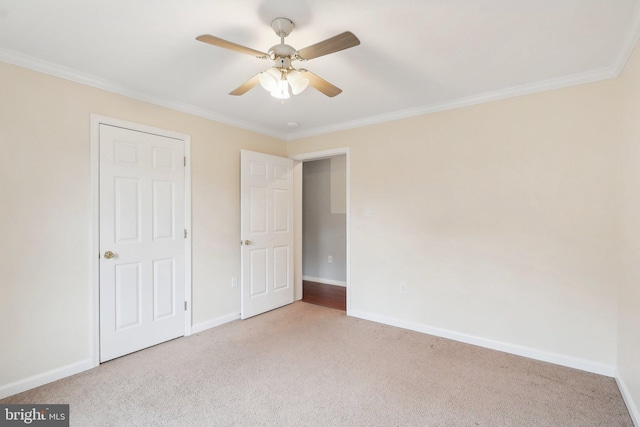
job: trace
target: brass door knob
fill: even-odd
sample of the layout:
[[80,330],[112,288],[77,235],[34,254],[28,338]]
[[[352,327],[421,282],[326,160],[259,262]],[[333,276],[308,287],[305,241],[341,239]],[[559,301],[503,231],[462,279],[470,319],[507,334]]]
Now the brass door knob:
[[241,240],[241,245],[246,245],[244,246],[250,245],[253,243],[249,240],[243,240],[242,242]]
[[104,254],[104,258],[106,259],[110,259],[114,257],[115,255],[114,253],[110,251],[106,251]]

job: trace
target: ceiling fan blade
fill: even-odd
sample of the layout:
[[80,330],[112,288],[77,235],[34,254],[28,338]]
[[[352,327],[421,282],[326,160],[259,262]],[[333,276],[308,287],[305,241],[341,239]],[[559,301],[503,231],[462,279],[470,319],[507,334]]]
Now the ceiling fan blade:
[[195,39],[200,41],[216,46],[260,58],[264,58],[269,56],[268,54],[263,52],[240,45],[217,37],[210,35],[206,34],[200,36]]
[[303,74],[303,76],[309,80],[309,85],[329,97],[333,97],[341,93],[342,90],[311,72],[307,70],[302,69],[298,70]]
[[263,73],[258,73],[237,88],[228,94],[231,95],[237,96],[242,95],[251,89],[259,84],[259,80],[260,76]]
[[347,31],[331,38],[299,50],[297,53],[298,58],[304,60],[308,60],[356,46],[360,44],[359,39],[351,32]]

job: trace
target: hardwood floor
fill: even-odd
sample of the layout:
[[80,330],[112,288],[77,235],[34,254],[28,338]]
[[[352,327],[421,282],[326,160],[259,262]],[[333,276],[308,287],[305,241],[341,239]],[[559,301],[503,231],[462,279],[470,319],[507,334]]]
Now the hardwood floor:
[[308,281],[303,281],[303,294],[302,301],[309,303],[346,311],[346,287],[331,285]]

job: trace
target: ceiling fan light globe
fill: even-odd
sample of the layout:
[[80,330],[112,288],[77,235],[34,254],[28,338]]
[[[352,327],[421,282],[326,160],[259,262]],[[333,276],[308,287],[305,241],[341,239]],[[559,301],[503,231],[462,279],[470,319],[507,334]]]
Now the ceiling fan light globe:
[[273,67],[266,71],[266,72],[272,76],[277,81],[281,80],[282,78],[282,72],[279,68]]
[[290,98],[290,94],[289,94],[288,90],[283,91],[279,90],[278,90],[271,92],[271,96],[278,99],[282,99],[282,100]]
[[277,81],[271,74],[267,72],[264,72],[260,74],[259,80],[262,87],[266,90],[270,92],[272,92],[277,89]]
[[286,77],[290,84],[293,85],[299,80],[302,76],[300,72],[296,70],[291,70],[287,73]]
[[297,95],[301,93],[306,89],[309,84],[309,80],[305,78],[300,78],[294,83],[296,84],[291,84],[291,88],[293,95]]
[[278,81],[276,89],[273,91],[271,91],[271,95],[276,98],[281,99],[288,99],[290,96],[287,80],[282,79]]
[[294,70],[287,73],[287,79],[291,87],[293,95],[297,95],[304,91],[309,84],[309,80],[303,77],[299,71]]

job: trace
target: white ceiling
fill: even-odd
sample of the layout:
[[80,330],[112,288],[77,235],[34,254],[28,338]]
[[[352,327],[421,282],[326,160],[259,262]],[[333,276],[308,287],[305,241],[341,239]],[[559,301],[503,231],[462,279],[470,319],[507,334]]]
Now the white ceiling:
[[[288,140],[311,135],[590,81],[615,77],[621,70],[637,38],[640,25],[638,0],[165,0],[0,0],[0,60],[9,62]],[[280,41],[269,25],[273,19],[282,16],[291,19],[297,26],[285,42],[300,49],[350,29],[362,42],[359,46],[305,62],[304,67],[343,89],[343,93],[331,99],[310,88],[282,104],[258,86],[239,98],[227,94],[255,74],[270,67],[269,62],[195,41],[195,37],[208,33],[264,52]],[[299,122],[299,128],[288,128],[288,122]]]

